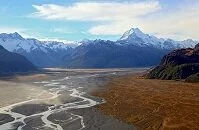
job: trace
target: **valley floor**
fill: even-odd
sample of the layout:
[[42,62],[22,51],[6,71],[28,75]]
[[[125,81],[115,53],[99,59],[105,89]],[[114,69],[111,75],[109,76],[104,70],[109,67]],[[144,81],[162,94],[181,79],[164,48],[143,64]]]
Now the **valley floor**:
[[103,98],[108,102],[97,107],[105,113],[128,123],[136,125],[139,129],[153,129],[176,130],[199,129],[199,84],[185,83],[182,81],[171,81],[155,80],[145,79],[134,76],[124,76],[126,77],[116,78],[106,86],[108,90],[95,92],[93,95]]
[[52,96],[52,94],[50,94],[45,90],[39,87],[35,87],[35,85],[31,84],[32,81],[39,80],[43,80],[48,78],[48,76],[44,74],[32,74],[34,75],[24,76],[17,76],[13,78],[8,78],[5,80],[0,79],[0,108],[3,107],[13,104],[26,101],[32,99],[38,98],[40,99],[44,98],[44,99]]
[[34,73],[17,76],[5,77],[0,79],[0,130],[17,130],[36,130],[40,129],[51,130],[95,130],[99,129],[104,130],[108,130],[112,129],[117,130],[130,130],[137,129],[132,125],[126,124],[115,118],[103,114],[96,106],[104,102],[104,100],[100,98],[89,95],[94,91],[98,90],[102,90],[105,88],[103,86],[113,79],[122,75],[126,75],[138,73],[142,72],[146,70],[145,68],[141,69],[72,69],[58,69],[52,68],[42,72],[33,74]]

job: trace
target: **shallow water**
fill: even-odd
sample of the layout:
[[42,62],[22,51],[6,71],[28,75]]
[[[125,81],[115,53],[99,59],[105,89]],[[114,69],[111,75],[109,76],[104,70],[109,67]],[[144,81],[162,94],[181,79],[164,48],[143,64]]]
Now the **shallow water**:
[[[70,129],[72,128],[80,130],[85,128],[87,126],[84,122],[84,117],[70,112],[69,110],[74,109],[79,109],[92,107],[99,104],[106,102],[103,100],[96,97],[92,97],[88,95],[88,93],[101,87],[112,78],[117,76],[131,74],[139,72],[142,72],[147,69],[110,69],[106,70],[77,70],[76,72],[74,69],[72,74],[65,71],[59,72],[55,71],[50,73],[58,75],[51,79],[44,81],[36,81],[32,83],[37,86],[43,88],[53,96],[48,98],[42,99],[36,98],[14,104],[1,108],[0,109],[0,114],[7,114],[11,116],[15,120],[0,125],[0,130],[17,129],[17,130],[30,129],[42,129],[57,130]],[[53,115],[64,111],[66,115],[60,116],[59,120],[54,118]],[[26,104],[34,104],[26,107],[25,107]],[[46,104],[45,106],[41,106],[41,104]],[[42,92],[37,94],[39,95],[43,93]],[[76,124],[72,127],[71,124]]]

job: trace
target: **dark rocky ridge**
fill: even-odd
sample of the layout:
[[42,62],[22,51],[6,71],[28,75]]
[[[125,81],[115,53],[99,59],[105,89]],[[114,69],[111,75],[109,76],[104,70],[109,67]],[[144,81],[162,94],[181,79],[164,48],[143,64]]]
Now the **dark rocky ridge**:
[[36,71],[37,69],[34,65],[23,56],[20,55],[15,53],[12,53],[8,51],[0,45],[0,74],[2,75],[15,72],[23,72],[32,71]]
[[176,65],[184,64],[193,63],[199,63],[199,47],[196,46],[196,47],[192,49],[192,48],[183,49],[175,50],[167,55],[163,57],[163,59],[161,61],[160,65],[166,66],[169,65],[173,65],[171,66]]
[[[147,76],[148,78],[157,79],[165,79],[169,80],[173,79],[185,79],[188,77],[189,77],[189,81],[191,81],[190,77],[194,77],[194,79],[197,79],[197,75],[198,77],[199,75],[195,74],[199,72],[199,44],[198,44],[194,47],[196,48],[191,48],[175,50],[168,54],[163,57],[159,66],[155,67]],[[195,76],[190,76],[193,75]]]

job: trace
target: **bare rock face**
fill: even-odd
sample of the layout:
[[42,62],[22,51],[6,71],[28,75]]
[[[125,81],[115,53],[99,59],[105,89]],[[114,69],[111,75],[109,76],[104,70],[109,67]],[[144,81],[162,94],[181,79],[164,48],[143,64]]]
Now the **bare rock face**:
[[198,44],[194,47],[196,48],[191,48],[183,49],[175,50],[172,52],[163,57],[163,59],[161,61],[160,65],[166,66],[167,65],[178,65],[192,63],[199,63],[199,44]]
[[195,49],[199,49],[199,42],[195,47]]

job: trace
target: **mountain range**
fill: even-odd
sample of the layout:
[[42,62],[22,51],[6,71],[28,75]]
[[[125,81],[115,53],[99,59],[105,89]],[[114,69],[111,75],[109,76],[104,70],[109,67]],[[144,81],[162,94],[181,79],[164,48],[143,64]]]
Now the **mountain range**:
[[183,41],[177,41],[170,39],[157,38],[157,37],[143,33],[142,31],[137,28],[132,28],[124,33],[121,38],[116,41],[104,40],[96,39],[98,40],[84,40],[80,42],[75,42],[72,46],[66,43],[54,41],[41,41],[33,38],[31,39],[26,39],[17,33],[13,33],[9,34],[4,33],[0,34],[0,44],[6,49],[11,52],[15,52],[24,56],[30,61],[34,64],[39,67],[57,67],[80,68],[96,68],[129,67],[138,67],[151,66],[155,65],[159,63],[162,56],[163,56],[172,50],[182,48],[190,47],[194,47],[198,42],[190,39]]
[[150,35],[143,33],[140,29],[136,28],[131,28],[131,29],[125,32],[122,36],[117,42],[120,44],[129,44],[137,46],[145,47],[149,47],[148,46],[160,49],[176,49],[181,48],[194,47],[198,42],[196,41],[191,40],[193,39],[189,39],[182,41],[177,41],[170,39],[168,39],[158,38],[152,35]]
[[26,57],[26,58],[37,66],[42,67],[58,67],[62,65],[62,57],[68,54],[72,49],[73,48],[61,42],[51,41],[40,41],[36,39],[26,39],[22,37],[22,36],[15,32],[16,33],[8,34],[4,33],[0,34],[0,45],[1,45],[6,49],[11,52],[14,52],[22,55]]

